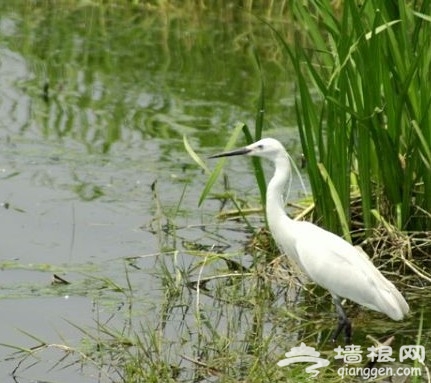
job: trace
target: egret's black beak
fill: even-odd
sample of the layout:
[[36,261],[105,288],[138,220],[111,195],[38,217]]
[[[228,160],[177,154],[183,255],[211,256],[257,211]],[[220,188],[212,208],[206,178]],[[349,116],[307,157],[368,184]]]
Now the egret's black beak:
[[211,158],[217,158],[224,157],[242,155],[247,154],[252,150],[247,147],[244,147],[242,148],[226,152],[213,155],[207,158],[213,159]]

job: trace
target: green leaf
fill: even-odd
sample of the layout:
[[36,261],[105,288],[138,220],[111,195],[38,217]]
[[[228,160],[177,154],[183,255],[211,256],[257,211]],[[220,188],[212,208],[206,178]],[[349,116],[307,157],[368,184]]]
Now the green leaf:
[[393,21],[386,23],[383,25],[381,25],[373,30],[365,34],[365,39],[368,40],[375,35],[376,35],[384,31],[393,25],[398,23],[402,21],[400,20],[393,20]]
[[190,156],[205,172],[205,173],[210,174],[211,172],[204,162],[199,156],[193,149],[190,145],[189,143],[186,134],[185,136],[184,134],[183,139],[184,146],[187,152]]
[[428,169],[431,169],[431,150],[429,144],[419,126],[417,122],[416,121],[412,121],[412,126],[417,136],[418,137],[422,147],[422,158],[424,163]]
[[318,166],[322,177],[324,181],[329,187],[330,193],[336,209],[342,230],[343,236],[347,241],[351,242],[351,238],[346,216],[338,193],[325,167],[322,163],[319,163]]
[[[211,173],[207,182],[201,194],[198,204],[199,207],[207,197],[220,174],[226,161],[226,158],[220,158],[217,163],[214,169]],[[227,151],[233,148],[235,143],[245,124],[241,122],[237,122],[235,126],[224,150]]]

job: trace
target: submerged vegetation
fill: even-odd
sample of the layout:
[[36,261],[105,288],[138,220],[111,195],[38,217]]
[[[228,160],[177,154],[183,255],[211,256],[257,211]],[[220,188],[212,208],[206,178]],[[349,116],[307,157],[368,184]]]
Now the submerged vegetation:
[[[389,323],[380,314],[363,310],[356,312],[354,342],[364,349],[378,343],[367,335],[374,334],[392,344],[395,358],[401,345],[430,345],[429,307],[419,308],[431,278],[426,270],[431,226],[431,150],[430,92],[423,89],[430,77],[431,2],[383,2],[379,1],[347,2],[337,7],[335,1],[273,1],[255,17],[256,2],[247,1],[241,12],[269,31],[277,48],[274,53],[264,45],[254,46],[253,23],[249,25],[247,45],[252,45],[252,56],[260,89],[255,100],[257,111],[253,133],[245,123],[237,123],[226,140],[224,131],[216,141],[232,148],[242,133],[248,143],[266,134],[268,60],[278,68],[292,67],[296,77],[296,115],[314,201],[311,207],[298,209],[298,218],[309,218],[378,254],[378,261],[386,275],[407,292],[408,301],[415,310],[414,315],[402,323]],[[291,348],[302,342],[317,349],[330,364],[320,370],[319,380],[327,382],[358,381],[358,376],[340,376],[339,369],[347,365],[334,357],[334,346],[329,342],[333,321],[332,310],[327,309],[330,298],[317,287],[307,284],[277,251],[265,227],[264,219],[256,220],[247,215],[263,209],[247,209],[250,204],[235,196],[227,186],[226,194],[214,196],[214,188],[223,168],[223,161],[211,172],[185,139],[186,149],[207,173],[208,181],[202,192],[200,204],[212,197],[234,206],[232,216],[224,211],[220,214],[231,219],[218,224],[199,223],[200,240],[191,240],[188,235],[181,236],[178,222],[186,186],[175,208],[165,210],[159,196],[156,182],[152,184],[153,219],[146,228],[158,238],[159,252],[141,257],[154,259],[152,275],[159,282],[153,287],[159,300],[148,305],[134,280],[144,277],[139,257],[125,257],[123,284],[102,278],[94,311],[94,328],[71,323],[83,338],[79,344],[51,343],[33,334],[26,334],[36,345],[30,348],[6,345],[15,350],[15,368],[10,372],[17,382],[21,373],[48,357],[47,369],[75,369],[99,382],[248,382],[309,382],[310,377],[302,363],[280,368],[277,364]],[[137,104],[130,116],[121,101],[117,111],[125,125],[113,127],[102,113],[107,94],[99,102],[89,97],[83,100],[101,109],[95,121],[103,121],[91,134],[101,152],[108,153],[112,144],[124,134],[127,125],[149,124],[142,137],[151,137],[158,128],[167,129],[167,138],[187,135],[186,122],[173,127],[158,114],[144,121]],[[231,3],[220,1],[211,6],[205,1],[132,2],[131,12],[136,14],[135,22],[145,24],[144,12],[159,12],[167,17],[176,10],[175,19],[186,13],[199,28],[199,13],[210,9],[219,17],[225,16],[234,29],[235,21]],[[250,237],[233,252],[220,232],[233,228]],[[396,367],[418,367],[421,376],[403,377],[411,382],[431,381],[426,363],[415,360]],[[115,1],[95,2],[94,14],[85,12],[105,27],[104,10],[117,6]],[[253,167],[259,187],[261,206],[265,204],[265,178],[259,161],[253,161]],[[121,302],[113,315],[106,315],[103,299],[108,289],[110,301]],[[111,76],[109,70],[115,59],[101,54],[104,76]],[[62,136],[78,122],[71,117],[57,133]],[[198,135],[203,145],[215,136],[203,129]],[[85,119],[79,125],[84,131],[73,133],[85,136],[91,124]],[[279,14],[287,18],[289,26],[280,30]],[[221,38],[212,41],[211,50],[215,50]],[[130,59],[145,60],[145,52]],[[169,57],[170,49],[167,43],[164,54]],[[240,87],[241,80],[239,76],[235,85]],[[66,288],[73,295],[72,284]]]

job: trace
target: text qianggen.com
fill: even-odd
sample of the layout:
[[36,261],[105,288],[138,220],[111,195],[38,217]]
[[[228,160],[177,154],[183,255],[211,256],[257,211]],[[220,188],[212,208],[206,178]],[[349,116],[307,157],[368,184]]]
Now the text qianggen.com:
[[421,367],[400,367],[396,368],[390,367],[351,367],[340,367],[336,372],[343,378],[347,376],[360,376],[363,380],[374,379],[384,376],[421,376]]

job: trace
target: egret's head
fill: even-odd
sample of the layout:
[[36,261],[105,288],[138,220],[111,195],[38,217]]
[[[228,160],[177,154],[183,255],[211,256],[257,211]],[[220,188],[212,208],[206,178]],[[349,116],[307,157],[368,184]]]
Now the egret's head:
[[275,161],[277,157],[281,155],[285,156],[286,151],[283,146],[278,140],[271,138],[265,138],[242,148],[237,149],[232,151],[221,153],[209,157],[212,158],[216,158],[221,157],[241,155],[256,156],[269,159],[270,160]]

